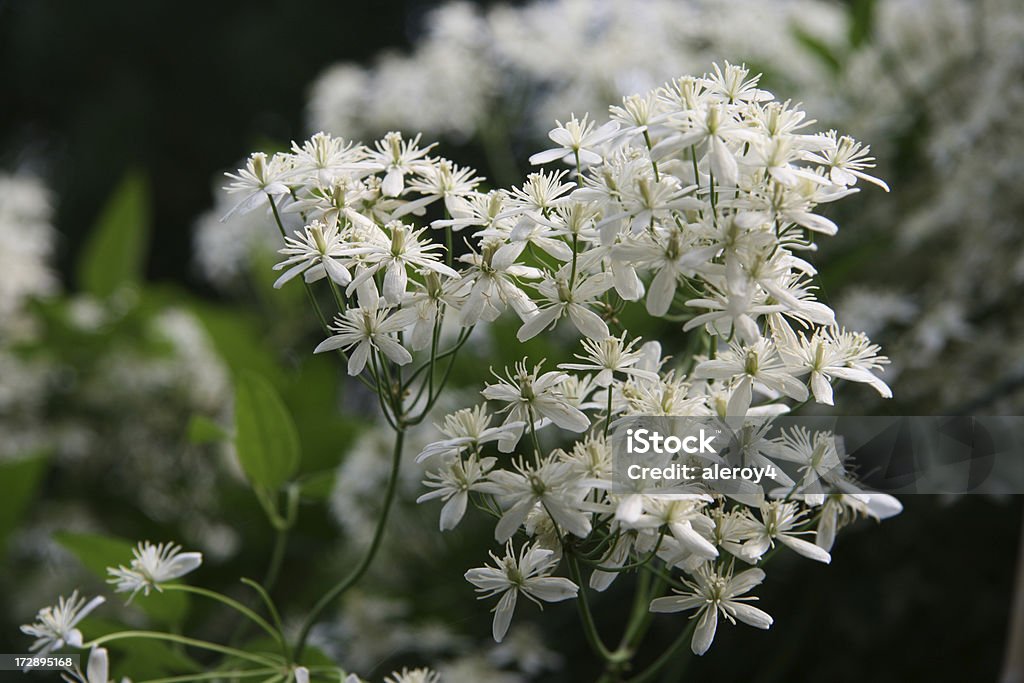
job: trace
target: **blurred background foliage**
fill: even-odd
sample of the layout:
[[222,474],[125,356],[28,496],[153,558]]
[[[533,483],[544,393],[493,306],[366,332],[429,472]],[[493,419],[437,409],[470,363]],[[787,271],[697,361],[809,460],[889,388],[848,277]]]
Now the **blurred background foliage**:
[[[23,652],[29,643],[16,630],[42,605],[76,587],[100,592],[104,565],[123,563],[134,540],[175,541],[206,553],[201,580],[243,600],[252,598],[237,577],[264,579],[279,540],[231,447],[237,378],[256,375],[282,403],[298,437],[298,523],[290,533],[272,593],[295,619],[331,578],[343,573],[374,520],[387,436],[374,429],[375,404],[356,382],[344,381],[334,359],[309,354],[319,333],[298,288],[271,289],[273,254],[256,250],[241,275],[225,287],[195,265],[193,227],[217,200],[218,175],[254,149],[278,149],[330,123],[318,120],[316,78],[335,62],[366,70],[365,88],[384,90],[386,67],[409,54],[437,25],[429,2],[64,3],[0,1],[0,169],[41,178],[49,191],[59,289],[48,284],[0,323],[0,652]],[[664,680],[993,680],[999,669],[1007,628],[1022,508],[1017,497],[970,496],[954,501],[918,495],[896,519],[840,537],[832,567],[780,562],[761,596],[777,623],[768,634],[726,629],[707,657],[684,659]],[[950,260],[966,242],[983,242],[991,225],[953,207],[961,238],[939,232],[903,251],[894,246],[943,182],[960,181],[933,158],[939,105],[969,115],[970,90],[925,94],[907,86],[895,125],[873,125],[871,101],[843,101],[863,47],[893,39],[883,1],[829,5],[846,27],[837,38],[794,27],[785,38],[828,88],[816,94],[826,123],[849,120],[870,134],[893,194],[866,192],[838,214],[841,236],[818,256],[823,286],[833,302],[855,300],[850,315],[893,302],[886,285],[919,308],[872,332],[887,350],[900,350],[907,386],[891,380],[897,399],[885,405],[852,388],[839,404],[852,413],[933,414],[970,410],[1020,412],[1021,280],[999,262],[962,257],[963,283],[954,293],[983,309],[954,312],[965,325],[921,326],[931,289],[949,301]],[[513,628],[521,640],[496,649],[487,641],[489,615],[461,575],[479,562],[490,533],[472,520],[449,535],[435,533],[436,508],[415,506],[421,472],[407,466],[401,506],[373,572],[314,639],[322,653],[375,677],[403,664],[447,664],[451,680],[533,680],[593,680],[596,670],[570,609],[552,605],[532,629],[522,609]],[[442,139],[441,153],[497,179],[527,170],[524,159],[542,143],[547,118],[526,126],[510,120],[539,114],[491,92],[481,121],[507,116],[499,153],[490,128],[425,131]],[[244,632],[224,612],[176,593],[123,605],[117,600],[88,626],[97,633],[118,623],[186,625],[198,633]],[[540,337],[522,346],[500,322],[458,364],[452,406],[470,401],[484,367],[544,356],[552,364],[572,354],[563,340]],[[202,666],[181,650],[149,645],[114,653],[115,673],[142,679]],[[1011,234],[995,241],[1002,256],[1020,257],[1019,207],[998,184],[985,196],[960,187],[963,203],[997,202]],[[1017,129],[971,142],[955,163],[1002,163],[1021,138]],[[769,60],[707,46],[693,52],[750,63],[780,95],[802,83]],[[986,79],[984,55],[965,53],[966,74],[940,73],[938,84]],[[353,99],[343,112],[356,137],[378,135]],[[597,603],[606,624],[628,609],[613,589]],[[660,620],[651,653],[674,638],[679,620]],[[503,664],[509,677],[487,679],[471,673],[480,661]],[[709,63],[659,65],[671,74],[705,70]],[[571,88],[555,79],[537,87],[569,99]],[[673,340],[671,326],[641,332]],[[383,50],[397,50],[391,62],[377,60]],[[907,60],[931,58],[908,50]]]

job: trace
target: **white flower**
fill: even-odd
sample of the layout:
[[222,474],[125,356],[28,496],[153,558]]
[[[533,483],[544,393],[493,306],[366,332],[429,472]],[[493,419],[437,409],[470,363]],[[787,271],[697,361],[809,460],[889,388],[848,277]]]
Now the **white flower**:
[[[665,526],[678,543],[680,548],[687,556],[692,555],[705,559],[713,559],[719,556],[718,551],[708,538],[713,530],[713,522],[701,512],[705,504],[702,499],[692,498],[657,498],[649,496],[638,496],[641,501],[645,512],[633,520],[629,520],[629,512],[621,509],[617,510],[617,515],[629,528],[646,529],[656,529]],[[672,558],[677,562],[683,558]]]
[[327,185],[331,184],[339,177],[368,166],[365,161],[366,151],[362,145],[357,146],[342,139],[323,132],[318,132],[300,146],[298,143],[292,142],[292,152],[294,156],[293,175],[308,178],[311,182]]
[[30,646],[30,650],[44,656],[67,645],[74,647],[81,647],[83,642],[81,633],[76,627],[79,622],[106,600],[99,595],[86,602],[85,597],[80,598],[76,589],[68,599],[60,597],[56,606],[48,606],[41,609],[36,616],[36,620],[33,624],[21,626],[21,631],[27,635],[35,637],[36,641]]
[[760,569],[750,569],[733,576],[731,570],[724,574],[719,573],[718,569],[707,563],[694,573],[694,581],[683,580],[692,592],[676,591],[677,595],[653,599],[650,606],[650,611],[662,613],[698,609],[693,618],[699,618],[690,644],[693,654],[702,655],[709,649],[716,633],[719,613],[734,625],[738,620],[760,629],[768,629],[773,622],[772,617],[765,612],[744,602],[758,599],[753,596],[740,597],[762,582],[766,574]]
[[515,215],[525,211],[533,215],[542,217],[544,213],[554,209],[568,201],[567,193],[576,187],[573,183],[562,182],[567,172],[563,171],[548,173],[541,171],[527,175],[527,181],[522,186],[513,188],[510,192],[506,203],[509,208],[506,215]]
[[481,599],[501,595],[495,610],[492,632],[495,641],[501,642],[507,632],[520,593],[540,606],[540,601],[551,602],[562,601],[576,596],[580,587],[566,578],[549,576],[558,561],[553,551],[535,546],[524,545],[517,559],[509,541],[504,558],[500,558],[493,553],[489,553],[496,566],[487,565],[467,571],[464,577],[476,587]]
[[827,551],[831,550],[837,530],[858,516],[871,517],[877,520],[887,519],[901,513],[903,509],[902,504],[891,495],[878,493],[868,494],[830,494],[819,509],[821,517],[815,535],[815,541],[817,545]]
[[408,309],[395,311],[389,308],[364,307],[347,309],[342,315],[337,316],[331,327],[336,333],[322,342],[315,348],[314,353],[319,353],[341,349],[352,349],[349,357],[348,368],[349,375],[355,376],[361,373],[370,357],[371,350],[378,350],[397,365],[404,365],[412,361],[412,355],[392,336],[411,325],[415,321],[416,311]]
[[449,277],[458,277],[458,273],[438,260],[433,251],[443,248],[438,244],[420,241],[425,228],[417,230],[398,221],[394,221],[384,226],[390,234],[390,245],[369,244],[361,252],[361,264],[363,268],[347,287],[349,296],[365,282],[370,282],[379,271],[384,271],[383,298],[388,304],[399,305],[405,293],[408,283],[408,267],[422,272],[431,271]]
[[799,504],[792,502],[774,501],[762,503],[760,507],[760,521],[750,518],[749,540],[744,543],[741,552],[741,557],[750,562],[756,562],[777,540],[804,557],[828,564],[831,560],[829,553],[820,547],[798,536],[815,532],[808,530],[797,530],[805,521],[808,510],[801,510]]
[[494,495],[504,511],[495,528],[495,539],[500,542],[510,539],[538,505],[560,530],[584,538],[591,532],[590,514],[582,509],[583,500],[589,490],[581,481],[571,463],[559,461],[549,457],[534,466],[529,466],[520,461],[514,464],[516,471],[500,470],[491,472],[488,482],[480,485],[479,490]]
[[556,120],[556,128],[552,129],[547,136],[560,147],[533,154],[528,161],[534,165],[544,164],[560,159],[567,164],[576,165],[578,159],[580,166],[601,163],[602,157],[593,149],[598,148],[613,137],[618,129],[618,123],[614,121],[608,122],[595,130],[596,123],[588,120],[588,116],[584,115],[583,119],[579,120],[574,116],[564,124]]
[[483,490],[487,475],[497,461],[493,457],[478,459],[471,455],[464,460],[455,457],[436,472],[428,472],[424,485],[436,489],[420,496],[415,502],[421,503],[438,498],[444,499],[445,503],[441,511],[439,524],[441,531],[454,529],[465,514],[470,491]]
[[425,668],[419,668],[411,670],[404,668],[400,671],[392,672],[390,676],[385,677],[384,683],[440,683],[440,677],[437,673]]
[[646,309],[652,316],[663,316],[669,311],[680,277],[693,277],[698,267],[707,262],[721,249],[718,245],[700,247],[694,244],[688,244],[681,231],[673,229],[669,233],[652,236],[646,233],[617,245],[612,250],[612,258],[617,261],[654,270],[656,274],[651,284],[646,301]]
[[225,220],[237,212],[246,213],[267,202],[268,198],[289,194],[289,189],[284,181],[291,169],[285,155],[275,155],[268,160],[267,155],[259,151],[251,155],[244,169],[239,169],[237,174],[228,173],[224,174],[234,181],[224,188],[229,194],[244,194],[244,198],[221,219]]
[[558,365],[559,369],[570,370],[592,371],[597,373],[595,381],[598,386],[607,387],[612,383],[616,372],[629,377],[635,377],[657,382],[658,377],[656,373],[636,367],[642,358],[640,350],[634,351],[634,347],[641,341],[638,337],[626,343],[626,335],[624,331],[621,337],[607,337],[603,340],[583,339],[582,344],[586,352],[584,355],[574,354],[576,358],[589,362],[583,363],[565,363]]
[[763,339],[754,345],[745,347],[734,342],[728,350],[723,351],[718,359],[702,361],[695,370],[694,378],[736,380],[728,407],[728,416],[741,416],[746,415],[751,403],[753,382],[757,382],[772,390],[777,391],[797,401],[807,400],[808,394],[806,386],[794,378],[792,369],[785,365],[770,340]]
[[459,258],[470,266],[463,274],[461,281],[469,291],[460,314],[460,324],[464,326],[474,325],[481,320],[489,322],[495,320],[509,305],[523,320],[536,311],[536,305],[521,287],[517,280],[541,278],[541,272],[536,268],[516,263],[527,243],[521,242],[503,244],[493,240],[483,242],[481,253],[472,252]]
[[799,368],[799,374],[810,372],[810,385],[816,401],[833,406],[833,394],[831,382],[834,378],[870,384],[883,398],[891,398],[892,394],[887,384],[873,374],[872,370],[878,370],[890,361],[884,356],[878,355],[879,347],[871,343],[863,333],[840,331],[835,328],[818,329],[810,338],[801,335],[798,345],[787,353],[787,348],[782,348],[782,354],[791,356],[793,364]]
[[108,583],[115,584],[115,592],[130,592],[132,599],[140,590],[147,596],[152,588],[162,592],[161,584],[181,577],[199,567],[202,562],[202,554],[198,552],[180,552],[181,546],[168,543],[153,544],[146,541],[140,543],[133,550],[134,558],[128,567],[121,566],[107,569],[112,578],[108,579]]
[[273,266],[274,270],[288,269],[274,283],[274,288],[279,288],[302,272],[306,282],[313,283],[327,276],[338,285],[344,286],[351,282],[351,275],[339,259],[352,254],[356,253],[341,236],[337,225],[329,227],[318,220],[304,227],[303,232],[295,231],[295,237],[285,237],[285,246],[278,252],[289,258]]
[[[476,176],[472,168],[462,168],[445,159],[441,159],[436,163],[420,169],[418,177],[409,183],[409,190],[422,194],[423,196],[406,204],[393,214],[394,219],[412,213],[420,214],[425,207],[439,199],[444,199],[445,207],[450,216],[461,215],[471,207],[464,198],[472,193],[476,187],[483,179]],[[435,223],[432,227],[443,227]]]
[[828,167],[830,180],[839,185],[846,186],[854,185],[860,179],[872,183],[888,192],[889,188],[885,182],[862,171],[875,167],[874,159],[870,154],[870,146],[865,146],[848,136],[837,137],[836,131],[830,130],[822,136],[830,143],[820,154],[809,153],[804,157],[808,160],[816,162]]
[[564,373],[552,371],[538,376],[540,365],[536,366],[530,371],[526,370],[525,360],[516,364],[514,377],[506,368],[506,379],[494,374],[499,381],[495,384],[488,384],[481,393],[486,399],[509,403],[503,410],[508,412],[505,423],[522,422],[529,425],[544,417],[551,419],[560,428],[579,433],[585,431],[591,423],[584,413],[570,404],[559,386],[569,377]]
[[368,159],[372,169],[385,171],[386,175],[381,185],[382,194],[386,197],[397,197],[405,190],[405,174],[419,172],[432,165],[425,159],[433,144],[423,148],[418,147],[421,136],[417,135],[412,141],[403,140],[399,132],[388,132],[382,140],[376,142],[375,150],[369,152]]
[[518,421],[504,424],[494,427],[490,426],[492,416],[486,412],[486,406],[482,404],[472,408],[461,409],[445,417],[443,425],[438,426],[439,431],[449,438],[434,442],[426,446],[416,458],[416,463],[438,455],[459,455],[468,449],[476,450],[484,444],[497,441],[503,452],[510,452],[512,446],[517,442],[526,424]]
[[567,316],[580,333],[592,339],[601,340],[610,336],[607,324],[589,308],[613,283],[610,273],[599,273],[588,277],[578,272],[573,284],[568,283],[570,275],[570,266],[565,266],[553,277],[547,276],[535,287],[547,303],[526,319],[516,336],[521,341],[527,341],[553,325],[562,317]]

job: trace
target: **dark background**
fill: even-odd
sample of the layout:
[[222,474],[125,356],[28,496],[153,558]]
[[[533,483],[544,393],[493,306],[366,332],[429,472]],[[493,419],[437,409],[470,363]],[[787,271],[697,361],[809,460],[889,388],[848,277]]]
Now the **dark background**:
[[[0,168],[26,168],[44,177],[57,200],[55,222],[60,233],[59,262],[65,280],[98,211],[128,168],[142,169],[152,182],[154,207],[153,241],[147,268],[150,280],[178,282],[203,292],[190,270],[192,221],[211,204],[211,178],[266,141],[286,141],[306,135],[303,110],[309,84],[324,67],[340,60],[365,61],[384,48],[406,48],[415,37],[431,2],[351,2],[76,2],[7,0],[0,5]],[[1021,518],[1021,501],[972,497],[952,504],[922,495],[906,501],[906,513],[879,526],[840,537],[829,569],[806,562],[781,563],[764,587],[761,605],[776,617],[776,627],[766,635],[722,624],[710,655],[688,662],[687,680],[786,681],[979,681],[996,679],[1004,643]],[[581,638],[561,648],[562,635],[553,644],[571,655],[569,670],[586,681],[588,656]],[[486,631],[489,616],[473,600],[464,603]],[[681,621],[665,619],[659,637],[668,643]]]

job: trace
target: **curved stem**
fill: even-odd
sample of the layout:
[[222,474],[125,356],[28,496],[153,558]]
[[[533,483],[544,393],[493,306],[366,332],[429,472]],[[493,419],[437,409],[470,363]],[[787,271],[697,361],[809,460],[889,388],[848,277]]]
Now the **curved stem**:
[[87,649],[113,641],[134,638],[170,641],[183,645],[211,651],[264,665],[268,667],[277,667],[281,663],[270,657],[255,654],[234,648],[174,634],[152,631],[137,630],[117,632],[98,637],[84,644],[82,648]]
[[235,610],[249,619],[261,628],[279,644],[283,643],[281,634],[266,621],[252,610],[241,603],[225,595],[200,587],[183,584],[166,584],[163,589],[194,594],[217,601]]
[[323,595],[313,607],[303,623],[294,653],[294,660],[299,662],[311,629],[317,618],[327,606],[362,578],[370,566],[380,547],[390,510],[395,497],[405,433],[404,427],[400,427],[397,431],[392,457],[391,469],[385,494],[384,504],[370,545],[365,554],[356,567],[348,576]]
[[266,676],[279,673],[278,669],[266,668],[257,669],[222,671],[214,671],[151,679],[138,682],[141,683],[185,683],[189,681],[223,680],[255,677],[258,676]]
[[570,552],[566,554],[571,574],[579,589],[577,602],[587,639],[593,650],[606,662],[614,661],[616,657],[604,644],[597,630],[582,581],[582,577],[577,560]]
[[678,650],[689,641],[697,624],[698,618],[694,617],[689,620],[689,624],[669,647],[660,655],[658,659],[638,675],[629,679],[627,683],[645,683],[653,679],[654,676],[672,660]]

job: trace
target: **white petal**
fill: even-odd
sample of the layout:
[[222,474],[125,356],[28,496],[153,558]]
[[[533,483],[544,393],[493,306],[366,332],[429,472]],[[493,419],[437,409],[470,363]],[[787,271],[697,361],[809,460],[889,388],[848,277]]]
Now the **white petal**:
[[500,643],[506,634],[508,629],[515,609],[517,593],[515,590],[508,590],[501,598],[495,610],[495,614],[492,629],[492,634],[495,641]]
[[199,567],[202,563],[202,554],[198,552],[188,552],[177,554],[167,568],[165,576],[167,580],[176,579],[190,572]]
[[348,372],[350,376],[355,376],[360,374],[363,370],[369,358],[371,347],[368,341],[363,341],[357,345],[350,356],[348,366]]
[[443,531],[454,529],[462,519],[467,508],[468,494],[464,490],[452,496],[445,504],[442,509],[440,516],[440,530]]
[[526,580],[524,590],[531,595],[545,602],[559,602],[576,596],[579,590],[578,586],[567,578],[557,577],[536,577]]
[[563,311],[563,307],[559,305],[554,305],[538,311],[524,323],[517,333],[517,337],[519,341],[524,342],[534,337],[548,327],[560,317]]
[[610,335],[609,329],[606,323],[595,313],[584,306],[579,304],[569,304],[567,308],[571,320],[578,330],[585,336],[597,341],[602,341]]
[[109,679],[108,677],[109,667],[107,649],[94,647],[90,653],[87,665],[87,679],[88,683],[108,683]]
[[676,287],[676,272],[671,268],[662,268],[655,277],[648,292],[646,304],[647,311],[652,315],[659,317],[665,315],[670,308]]
[[814,544],[799,538],[782,534],[784,535],[777,536],[778,540],[799,554],[810,559],[827,564],[831,562],[831,556],[826,550]]
[[328,257],[323,259],[323,264],[330,278],[339,285],[345,286],[351,282],[351,275],[343,265],[333,258]]
[[398,365],[404,365],[412,362],[412,356],[405,348],[396,341],[388,337],[378,337],[374,339],[383,354]]
[[709,606],[700,617],[691,642],[691,651],[697,655],[703,655],[710,647],[713,641],[716,632],[718,619],[717,610],[714,606]]
[[769,629],[773,622],[773,618],[768,614],[762,610],[747,604],[737,602],[733,602],[729,605],[735,612],[735,617],[739,620],[749,625],[765,630]]
[[532,165],[539,165],[552,162],[567,156],[567,150],[560,148],[544,150],[529,157],[529,163]]
[[350,340],[345,335],[336,335],[330,337],[322,342],[314,349],[314,353],[321,353],[338,349],[349,344]]

